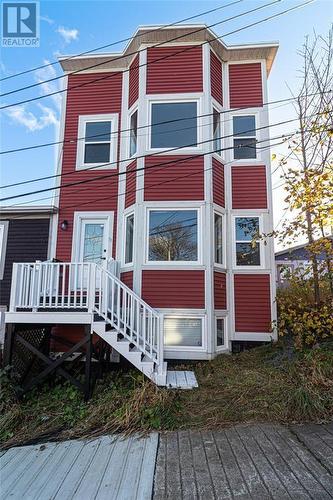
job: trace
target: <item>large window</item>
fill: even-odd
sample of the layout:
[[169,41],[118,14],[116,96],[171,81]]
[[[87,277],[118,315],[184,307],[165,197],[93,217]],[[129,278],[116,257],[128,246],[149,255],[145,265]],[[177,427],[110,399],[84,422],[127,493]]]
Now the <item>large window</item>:
[[213,151],[219,153],[217,154],[221,154],[221,123],[220,114],[214,107],[213,109]]
[[149,233],[148,256],[148,261],[190,261],[194,262],[198,261],[198,214],[197,210],[151,210],[149,213]]
[[234,159],[252,159],[256,158],[256,128],[255,117],[256,116],[252,115],[246,116],[242,115],[238,116],[233,116],[233,129]]
[[164,103],[152,103],[151,114],[151,148],[195,147],[197,144],[197,102],[166,102]]
[[200,348],[203,346],[202,333],[202,318],[171,317],[164,317],[164,345],[167,347],[187,347]]
[[137,151],[137,136],[138,114],[137,110],[131,115],[130,120],[130,156],[133,156]]
[[235,217],[235,224],[236,260],[236,266],[260,266],[260,244],[258,240],[259,234],[259,217]]
[[214,215],[214,256],[215,264],[223,265],[223,216],[215,212]]
[[131,214],[126,217],[125,222],[125,264],[129,264],[133,263],[133,259],[134,239],[134,214]]
[[85,115],[79,117],[79,137],[77,153],[77,169],[83,169],[93,165],[102,168],[116,168],[116,155],[117,139],[116,135],[117,129],[117,115]]

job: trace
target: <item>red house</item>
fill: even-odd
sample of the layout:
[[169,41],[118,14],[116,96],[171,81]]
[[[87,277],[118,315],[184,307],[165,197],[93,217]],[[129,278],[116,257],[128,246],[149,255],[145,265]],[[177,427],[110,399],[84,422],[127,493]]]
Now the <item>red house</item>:
[[274,298],[275,293],[274,254],[272,241],[266,245],[256,236],[273,229],[267,96],[267,81],[277,49],[276,43],[228,46],[206,27],[181,25],[162,29],[140,28],[122,54],[95,54],[59,59],[66,76],[67,89],[64,97],[58,179],[59,187],[58,210],[49,258],[57,261],[30,265],[17,263],[14,272],[11,306],[6,323],[28,322],[56,324],[63,336],[80,338],[85,327],[101,337],[157,383],[164,386],[167,359],[213,359],[218,353],[229,351],[235,341],[266,341],[276,338],[270,327],[275,317]]

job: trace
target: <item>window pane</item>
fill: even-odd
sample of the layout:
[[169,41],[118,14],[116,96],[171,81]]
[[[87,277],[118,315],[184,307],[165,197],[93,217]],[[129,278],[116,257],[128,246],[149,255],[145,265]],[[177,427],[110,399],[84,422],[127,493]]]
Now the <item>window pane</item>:
[[172,210],[168,211],[151,211],[149,221],[149,261],[197,261],[198,256],[197,243],[197,211],[189,210]]
[[216,152],[220,152],[221,146],[221,134],[220,117],[220,113],[215,109],[213,109],[213,139],[214,137],[213,146],[213,150]]
[[251,244],[253,243],[236,243],[236,264],[240,266],[244,266],[251,265],[260,266],[260,248],[259,243]]
[[131,115],[130,126],[130,156],[134,155],[136,153],[137,149],[137,111],[136,111]]
[[235,220],[236,228],[235,226],[236,234],[236,241],[248,241],[250,242],[259,235],[259,217],[237,217]]
[[85,142],[100,142],[110,141],[111,127],[111,121],[105,121],[103,122],[86,122],[86,127]]
[[103,224],[85,224],[84,234],[83,251],[83,261],[94,262],[101,265],[103,253],[104,226]]
[[[152,111],[151,144],[151,148],[158,148],[181,147],[196,145],[197,141],[197,102],[185,102],[183,103],[170,103],[152,104]],[[169,123],[160,123],[162,122],[171,122]]]
[[134,232],[134,215],[131,215],[126,218],[126,236],[125,257],[125,263],[132,263],[133,261],[133,246],[134,240],[133,242]]
[[233,134],[235,137],[242,136],[248,136],[252,137],[256,135],[255,127],[255,116],[234,116],[233,119]]
[[223,262],[223,243],[222,222],[222,216],[218,214],[214,213],[214,222],[215,244],[215,263],[220,264],[224,263]]
[[248,138],[234,139],[234,158],[237,159],[247,159],[256,158],[256,140],[253,136],[253,138]]
[[224,346],[224,319],[222,318],[218,318],[216,321],[216,342],[217,346]]
[[110,160],[110,144],[106,143],[100,144],[86,144],[85,146],[84,163],[108,163]]
[[164,318],[164,341],[166,346],[179,346],[202,347],[202,320],[194,318],[170,318]]

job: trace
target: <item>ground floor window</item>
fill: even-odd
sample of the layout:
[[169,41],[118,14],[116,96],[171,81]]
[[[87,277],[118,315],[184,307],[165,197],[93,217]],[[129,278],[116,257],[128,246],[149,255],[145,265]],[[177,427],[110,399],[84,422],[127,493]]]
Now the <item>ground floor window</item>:
[[224,347],[225,343],[225,318],[223,317],[219,317],[221,318],[216,318],[216,346],[217,348]]
[[203,319],[194,317],[164,317],[164,342],[166,347],[192,347],[197,348],[203,346]]

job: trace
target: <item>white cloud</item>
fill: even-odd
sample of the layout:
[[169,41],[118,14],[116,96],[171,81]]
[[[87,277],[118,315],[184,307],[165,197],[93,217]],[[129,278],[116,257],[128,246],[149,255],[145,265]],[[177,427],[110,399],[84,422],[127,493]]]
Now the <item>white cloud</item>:
[[70,42],[78,39],[79,31],[78,29],[72,29],[66,28],[63,26],[59,26],[56,31],[62,36],[66,44],[70,43]]
[[[52,66],[48,60],[44,60],[43,62],[46,66],[40,69],[35,72],[35,79],[37,83],[40,83],[40,87],[39,85],[41,95],[52,94],[61,90],[61,79],[48,82],[44,81],[57,77],[57,73],[54,66]],[[50,97],[59,113],[61,106],[61,92],[50,96]]]
[[50,16],[45,15],[44,16],[40,16],[40,20],[44,21],[48,23],[50,25],[54,24],[54,20],[49,17]]
[[12,108],[9,108],[5,111],[13,123],[23,126],[32,132],[43,129],[51,125],[58,126],[59,123],[56,112],[51,108],[40,104],[38,106],[41,112],[38,116],[32,112],[27,110],[25,105],[19,105]]

